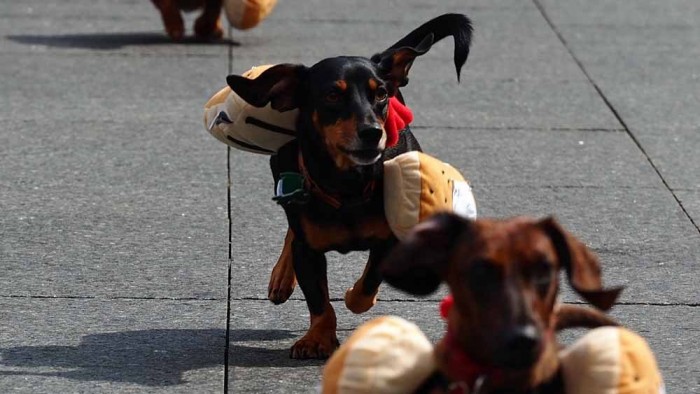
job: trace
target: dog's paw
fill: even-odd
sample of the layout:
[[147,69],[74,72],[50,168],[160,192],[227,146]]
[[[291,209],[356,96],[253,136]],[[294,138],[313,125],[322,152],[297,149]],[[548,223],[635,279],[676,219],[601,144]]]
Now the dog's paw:
[[169,8],[167,9],[161,10],[161,15],[162,19],[166,32],[171,39],[175,41],[179,41],[183,39],[185,31],[184,21],[179,11],[175,9]]
[[278,305],[283,303],[287,301],[290,297],[294,290],[296,282],[294,279],[290,284],[286,285],[271,285],[268,289],[268,298],[273,304]]
[[268,289],[268,299],[273,303],[277,305],[286,302],[292,294],[297,283],[293,267],[292,266],[291,261],[286,261],[283,255],[275,266],[271,274]]
[[286,302],[293,292],[297,283],[293,265],[291,247],[293,236],[290,230],[285,238],[284,246],[279,258],[272,271],[269,282],[268,289],[268,299],[275,304],[280,304]]
[[339,341],[334,333],[325,336],[313,335],[308,333],[295,343],[290,350],[290,358],[295,359],[327,359],[339,346]]
[[200,39],[210,40],[211,39],[219,39],[223,37],[223,30],[221,20],[217,19],[213,21],[209,18],[202,16],[195,21],[194,28],[194,32],[196,37]]
[[350,287],[346,292],[344,298],[345,304],[348,309],[352,312],[356,314],[364,313],[370,309],[376,304],[377,300],[377,296],[378,292],[376,292],[372,295],[364,295],[359,287]]

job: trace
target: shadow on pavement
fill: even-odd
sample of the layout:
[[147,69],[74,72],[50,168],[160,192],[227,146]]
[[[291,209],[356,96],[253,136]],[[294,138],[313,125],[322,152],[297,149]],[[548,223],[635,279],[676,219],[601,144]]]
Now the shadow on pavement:
[[[0,370],[0,377],[13,375],[57,377],[87,381],[105,381],[134,383],[149,386],[168,386],[186,383],[182,373],[193,370],[224,365],[224,351],[225,329],[184,330],[174,329],[162,329],[93,334],[84,336],[78,346],[24,346],[9,348],[0,348],[0,368],[13,366],[13,370]],[[240,342],[251,342],[276,341],[295,338],[298,334],[285,330],[232,330],[230,334],[230,365],[236,367],[285,367],[308,366],[310,362],[290,361],[288,348],[276,349],[239,345]],[[34,371],[30,368],[51,369],[50,371]],[[310,361],[320,365],[321,361]]]
[[107,50],[118,49],[128,46],[159,45],[181,44],[188,45],[229,45],[240,46],[238,42],[226,38],[217,40],[209,41],[199,40],[193,37],[185,37],[181,42],[174,42],[163,33],[149,32],[129,32],[127,33],[99,33],[77,34],[55,35],[9,35],[6,38],[12,41],[23,44],[32,45],[42,45],[51,47],[66,48],[78,48],[100,50]]

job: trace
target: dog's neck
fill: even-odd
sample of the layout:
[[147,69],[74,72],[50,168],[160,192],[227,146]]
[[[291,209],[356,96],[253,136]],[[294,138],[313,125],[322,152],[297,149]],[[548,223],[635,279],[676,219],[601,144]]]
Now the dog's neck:
[[476,392],[484,394],[510,393],[529,394],[563,394],[563,383],[561,379],[557,354],[557,344],[553,337],[546,347],[538,363],[528,370],[522,371],[515,371],[481,364],[477,362],[465,352],[448,325],[448,330],[445,336],[438,344],[435,349],[435,354],[439,369],[450,380],[450,393],[472,393]]

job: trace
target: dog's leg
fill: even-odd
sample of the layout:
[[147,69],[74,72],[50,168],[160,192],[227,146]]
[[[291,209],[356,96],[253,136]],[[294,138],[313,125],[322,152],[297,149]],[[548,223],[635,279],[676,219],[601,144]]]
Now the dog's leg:
[[310,327],[306,334],[291,347],[290,358],[301,359],[324,359],[329,357],[339,345],[336,333],[336,316],[329,299],[326,272],[326,259],[324,254],[313,250],[301,240],[295,238],[292,243],[293,253],[293,263],[299,286],[304,294],[310,314]]
[[356,282],[353,287],[349,288],[346,292],[344,298],[346,307],[352,312],[357,314],[365,312],[374,306],[376,303],[379,286],[382,280],[378,270],[379,265],[391,248],[387,246],[383,246],[370,249],[369,258],[362,275]]
[[194,30],[196,37],[203,39],[220,39],[223,35],[223,30],[220,16],[223,2],[223,0],[206,0],[205,3],[203,13],[196,19],[194,26]]
[[286,302],[293,292],[296,285],[296,278],[293,263],[292,243],[294,235],[291,229],[288,229],[286,234],[282,252],[275,266],[272,271],[268,288],[268,299],[275,304],[280,304]]
[[153,4],[159,9],[166,32],[171,39],[178,41],[182,39],[185,31],[183,18],[176,4],[174,4],[174,0],[152,0]]

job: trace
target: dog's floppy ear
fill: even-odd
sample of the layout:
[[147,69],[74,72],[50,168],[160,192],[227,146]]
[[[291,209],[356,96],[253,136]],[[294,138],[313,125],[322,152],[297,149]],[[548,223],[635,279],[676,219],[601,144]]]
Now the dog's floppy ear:
[[433,34],[428,34],[416,47],[411,47],[407,46],[388,50],[382,53],[376,61],[382,78],[387,82],[387,89],[390,95],[394,96],[400,87],[405,86],[408,82],[408,73],[416,57],[423,55],[429,50],[433,42]]
[[414,227],[403,241],[398,244],[383,261],[381,267],[381,274],[386,282],[399,289],[415,295],[427,295],[432,293],[438,288],[444,277],[453,246],[456,240],[468,225],[468,221],[454,214],[438,214]]
[[623,288],[602,289],[601,270],[597,257],[583,244],[565,231],[561,227],[551,216],[539,222],[542,228],[551,240],[554,246],[561,265],[566,271],[568,280],[574,290],[578,293],[587,301],[599,309],[606,311],[612,307]]
[[284,64],[280,64],[271,67],[254,79],[250,79],[239,75],[228,75],[227,82],[231,89],[247,102],[252,105],[258,107],[264,107],[270,102],[273,109],[280,111],[287,111],[296,108],[300,105],[300,99],[301,95],[300,88],[307,69],[304,65]]
[[467,59],[470,48],[472,33],[472,26],[469,18],[461,14],[444,14],[425,23],[411,32],[403,38],[384,51],[373,56],[370,60],[378,64],[384,78],[391,82],[390,94],[395,94],[398,88],[404,86],[408,83],[407,74],[413,61],[416,57],[426,53],[431,48],[433,44],[448,36],[453,36],[455,44],[454,53],[454,61],[459,81],[461,69]]

